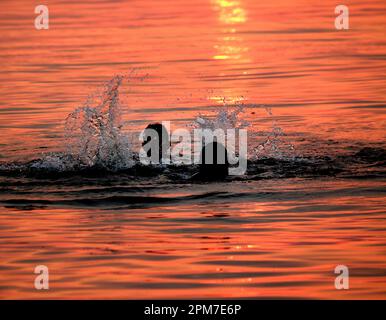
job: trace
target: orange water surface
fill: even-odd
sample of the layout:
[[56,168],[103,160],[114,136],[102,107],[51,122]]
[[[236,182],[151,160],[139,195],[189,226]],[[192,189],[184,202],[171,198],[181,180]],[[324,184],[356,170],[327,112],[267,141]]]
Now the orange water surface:
[[[386,4],[384,0],[346,0],[350,15],[350,30],[335,30],[335,1],[297,0],[194,0],[68,1],[46,0],[50,15],[49,30],[36,30],[34,26],[36,0],[2,0],[0,16],[0,162],[25,161],[63,150],[66,144],[63,133],[65,117],[75,108],[81,106],[96,88],[117,74],[130,75],[122,90],[125,130],[134,136],[150,122],[168,120],[175,127],[185,127],[200,113],[211,113],[223,105],[244,104],[250,131],[269,130],[272,121],[286,133],[285,139],[295,146],[298,155],[333,155],[354,152],[364,147],[385,148],[386,107]],[[331,177],[308,179],[296,177],[208,184],[138,183],[134,195],[182,200],[123,208],[108,205],[94,206],[73,203],[90,184],[84,180],[75,187],[68,182],[36,181],[0,177],[0,216],[0,299],[103,298],[300,298],[335,299],[386,298],[386,243],[385,178],[343,179]],[[33,269],[39,264],[48,265],[50,272],[50,290],[35,291]],[[348,266],[350,271],[350,290],[336,290],[334,268],[340,264]],[[93,180],[92,188],[102,188],[104,195],[115,196],[127,192],[114,189],[134,186],[135,181],[99,185]],[[15,206],[3,204],[15,200],[41,201],[34,205]],[[206,197],[193,201],[189,196],[201,194]],[[271,108],[272,116],[268,115],[263,106]]]

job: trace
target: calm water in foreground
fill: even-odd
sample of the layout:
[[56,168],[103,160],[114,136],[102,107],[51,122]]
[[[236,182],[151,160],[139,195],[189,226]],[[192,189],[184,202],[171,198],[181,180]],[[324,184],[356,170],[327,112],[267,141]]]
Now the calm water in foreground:
[[[67,2],[47,1],[50,12],[50,30],[34,30],[34,1],[3,1],[0,16],[0,59],[2,63],[0,84],[0,298],[244,298],[311,298],[332,299],[386,298],[386,147],[385,138],[386,78],[385,1],[345,1],[350,9],[350,31],[337,31],[334,27],[334,1],[277,0],[266,3],[252,0],[214,1],[135,1],[108,2],[96,1]],[[244,104],[243,118],[250,123],[251,145],[264,145],[263,153],[251,152],[247,175],[218,182],[198,182],[190,179],[196,168],[154,168],[145,173],[136,167],[113,173],[105,168],[90,172],[62,167],[67,142],[64,136],[64,122],[68,114],[83,104],[91,93],[115,74],[134,75],[121,89],[124,134],[134,137],[150,122],[170,120],[173,128],[186,127],[201,113],[214,116],[221,105]],[[48,266],[50,273],[50,290],[43,292],[34,289],[34,267],[41,264]],[[336,290],[334,268],[342,263],[350,269],[350,290]],[[56,157],[47,159],[47,154],[54,152]]]

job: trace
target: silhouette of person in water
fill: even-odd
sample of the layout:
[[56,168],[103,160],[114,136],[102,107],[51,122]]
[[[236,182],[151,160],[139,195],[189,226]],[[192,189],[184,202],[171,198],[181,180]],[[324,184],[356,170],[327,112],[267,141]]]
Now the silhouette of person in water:
[[[199,167],[199,172],[193,176],[194,179],[207,180],[214,180],[223,179],[228,176],[228,170],[229,166],[227,150],[223,145],[214,140],[213,142],[208,143],[202,148]],[[146,145],[148,143],[153,139],[155,139],[155,143],[158,144],[158,149],[159,163],[162,163],[162,159],[166,159],[168,154],[168,150],[170,147],[169,135],[167,129],[161,123],[151,123],[144,129],[151,129],[156,131],[157,135],[149,136],[143,141],[142,146]],[[150,159],[152,156],[150,148],[147,152],[147,155]]]
[[[153,136],[155,140],[155,144],[156,146],[158,142],[158,159],[159,163],[163,163],[162,159],[166,159],[167,158],[168,150],[170,147],[169,135],[167,129],[162,124],[158,123],[152,123],[147,126],[145,130],[151,129],[156,131],[157,135]],[[150,135],[143,141],[142,146],[143,146],[150,142],[153,139]],[[151,150],[150,148],[147,152],[147,155],[150,159],[152,156]]]
[[228,160],[227,149],[220,143],[215,141],[205,145],[202,149],[201,154],[201,161],[199,169],[199,178],[207,180],[212,180],[223,179],[228,176],[228,172],[229,164]]

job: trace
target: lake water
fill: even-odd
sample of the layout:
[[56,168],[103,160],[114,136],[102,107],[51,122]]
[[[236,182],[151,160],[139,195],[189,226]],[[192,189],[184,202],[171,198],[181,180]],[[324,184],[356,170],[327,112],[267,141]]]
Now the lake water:
[[[249,298],[386,299],[386,145],[385,141],[386,117],[386,5],[384,1],[346,1],[350,14],[350,30],[335,30],[335,1],[276,0],[265,3],[249,0],[148,1],[48,1],[50,30],[35,30],[35,1],[6,1],[0,13],[0,59],[2,63],[0,74],[0,298],[99,298]],[[249,158],[247,174],[218,181],[197,181],[191,178],[198,170],[196,166],[163,166],[144,168],[134,159],[139,146],[138,135],[150,122],[171,121],[171,129],[190,128],[199,115],[219,125],[224,124],[220,110],[229,115],[236,109],[238,123],[248,122]],[[128,137],[133,162],[129,164],[103,158],[95,165],[81,165],[68,155],[69,146],[75,146],[80,139],[65,133],[68,114],[86,116],[82,107],[94,108],[104,117],[114,112],[121,113],[120,137]],[[34,288],[34,267],[46,264],[50,273],[50,290],[40,292]],[[335,290],[336,265],[349,267],[349,290]],[[102,97],[119,90],[121,104],[116,109],[100,107],[99,91]],[[121,87],[111,88],[117,75],[124,75]],[[110,80],[106,90],[98,89]]]

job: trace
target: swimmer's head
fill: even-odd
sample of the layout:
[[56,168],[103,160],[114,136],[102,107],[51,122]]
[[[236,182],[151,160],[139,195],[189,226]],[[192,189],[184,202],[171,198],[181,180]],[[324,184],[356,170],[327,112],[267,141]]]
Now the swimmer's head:
[[227,149],[220,143],[215,141],[205,145],[202,149],[201,154],[200,173],[200,177],[204,179],[222,179],[228,176],[228,171],[229,165],[227,153]]

